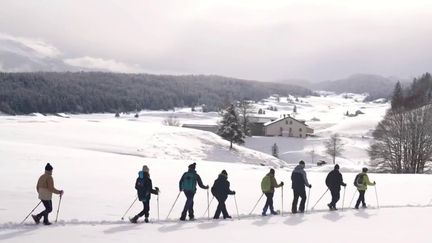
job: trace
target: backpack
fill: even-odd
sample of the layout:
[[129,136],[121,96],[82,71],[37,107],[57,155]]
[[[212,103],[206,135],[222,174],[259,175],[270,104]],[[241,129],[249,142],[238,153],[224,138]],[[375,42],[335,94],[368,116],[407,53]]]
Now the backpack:
[[364,175],[360,173],[361,174],[357,174],[357,176],[355,178],[354,182],[354,186],[359,187],[357,186],[363,185],[364,181]]
[[195,173],[191,172],[187,172],[183,175],[182,188],[183,190],[188,191],[195,191],[196,189],[196,177]]
[[261,188],[263,192],[267,192],[271,191],[271,180],[270,176],[266,175],[262,180],[261,184]]

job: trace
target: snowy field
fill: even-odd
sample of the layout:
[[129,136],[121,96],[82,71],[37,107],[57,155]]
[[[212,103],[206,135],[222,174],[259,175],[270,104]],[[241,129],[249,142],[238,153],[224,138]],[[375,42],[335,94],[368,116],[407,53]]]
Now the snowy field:
[[[376,181],[380,207],[378,210],[374,187],[367,190],[366,199],[370,209],[357,211],[350,209],[349,204],[355,191],[352,185],[355,175],[352,170],[362,166],[365,157],[359,152],[358,164],[349,158],[356,144],[348,147],[341,162],[347,187],[344,203],[346,211],[328,212],[326,205],[330,199],[329,192],[314,209],[310,210],[325,190],[324,180],[331,166],[308,168],[308,176],[313,187],[310,193],[309,212],[303,215],[292,215],[288,213],[292,197],[290,186],[291,166],[266,154],[246,148],[236,146],[234,151],[228,151],[229,144],[213,134],[196,130],[162,126],[161,122],[170,112],[143,112],[138,119],[132,118],[133,114],[116,119],[112,114],[76,115],[66,118],[50,116],[0,116],[0,242],[127,242],[148,240],[152,242],[303,242],[410,242],[430,243],[432,238],[429,233],[432,210],[432,175],[404,175],[370,174],[371,181]],[[228,170],[232,190],[236,190],[240,221],[237,217],[234,199],[231,195],[227,202],[228,211],[235,219],[228,221],[209,221],[204,213],[207,205],[207,191],[199,189],[195,198],[195,214],[199,219],[194,222],[177,222],[186,198],[181,196],[168,220],[167,214],[178,193],[178,180],[189,164],[197,161],[197,170],[205,183],[211,186],[222,169]],[[308,98],[307,102],[316,105],[335,102],[334,109],[343,114],[338,119],[325,118],[325,106],[313,110],[322,109],[321,121],[315,123],[317,133],[325,137],[333,131],[343,131],[345,142],[362,141],[361,136],[368,136],[388,105],[371,103],[362,116],[344,119],[342,102],[358,103],[351,99],[335,96]],[[53,165],[56,188],[65,190],[57,225],[48,226],[36,226],[28,219],[24,225],[18,224],[38,202],[35,185],[47,161]],[[160,221],[158,221],[156,197],[152,198],[150,215],[151,223],[135,225],[119,220],[136,196],[134,185],[138,170],[148,164],[154,185],[161,188],[160,203]],[[276,178],[285,182],[283,216],[263,217],[259,216],[265,200],[260,202],[256,210],[249,216],[250,211],[260,196],[260,181],[268,171],[270,165],[276,167]],[[320,137],[295,140],[277,137],[281,149],[283,141],[288,141],[284,154],[293,151],[293,158],[289,165],[295,164],[302,153],[306,158],[308,149],[315,143],[318,151]],[[204,124],[216,123],[218,115],[177,111],[176,115],[182,123],[188,123],[196,119]],[[252,138],[247,140],[247,147],[267,147],[266,142],[273,143],[273,138]],[[302,107],[298,105],[298,118],[308,119],[307,103]],[[275,208],[282,210],[281,190],[277,189],[275,196]],[[59,198],[54,196],[51,220],[54,220]],[[132,216],[142,209],[138,202],[127,216]],[[213,215],[216,206],[214,201],[210,210]],[[358,149],[363,150],[365,142]]]

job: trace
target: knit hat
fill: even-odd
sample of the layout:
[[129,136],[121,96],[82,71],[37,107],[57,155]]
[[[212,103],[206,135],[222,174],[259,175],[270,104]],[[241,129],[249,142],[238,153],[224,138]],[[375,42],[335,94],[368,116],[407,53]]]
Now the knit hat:
[[226,171],[227,170],[222,170],[221,174],[222,174],[226,176],[228,175]]
[[275,174],[275,170],[272,168],[271,167],[270,172],[271,174]]
[[364,167],[363,169],[362,167],[362,172],[366,173],[368,170],[368,168]]
[[189,165],[188,168],[191,169],[195,169],[196,167],[196,163],[193,163]]
[[335,170],[339,170],[339,168],[340,168],[338,164],[337,163],[334,167]]
[[302,159],[299,163],[301,165],[305,165],[305,163]]
[[52,171],[53,169],[53,167],[49,164],[51,163],[47,163],[45,167],[45,171]]
[[149,168],[145,165],[144,165],[142,170],[144,171],[142,172],[146,172],[149,173]]

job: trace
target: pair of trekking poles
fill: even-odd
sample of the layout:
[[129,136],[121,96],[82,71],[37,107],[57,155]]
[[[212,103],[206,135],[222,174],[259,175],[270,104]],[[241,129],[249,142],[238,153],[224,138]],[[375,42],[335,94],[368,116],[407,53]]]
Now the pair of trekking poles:
[[[211,203],[212,203],[215,197],[213,196],[211,200],[209,202],[209,189],[207,189],[207,208],[203,215],[203,218],[207,212],[207,216],[209,220],[210,218],[210,211],[209,211]],[[166,220],[168,220],[171,213],[176,204],[181,193],[181,191],[180,191],[177,196],[166,218]],[[240,219],[240,218],[237,201],[236,199],[236,195],[234,193],[234,200],[237,213],[238,219]]]
[[[124,218],[129,211],[133,206],[138,199],[138,197],[136,197],[132,203],[126,211],[121,218],[121,220],[124,220]],[[159,193],[157,196],[157,208],[158,222],[160,219],[160,213],[159,198]]]
[[[30,212],[21,222],[20,224],[23,224],[38,207],[42,202],[43,201],[39,201],[39,202]],[[62,196],[59,197],[59,202],[56,214],[55,223],[57,223],[58,219],[58,217],[60,209],[62,198]]]

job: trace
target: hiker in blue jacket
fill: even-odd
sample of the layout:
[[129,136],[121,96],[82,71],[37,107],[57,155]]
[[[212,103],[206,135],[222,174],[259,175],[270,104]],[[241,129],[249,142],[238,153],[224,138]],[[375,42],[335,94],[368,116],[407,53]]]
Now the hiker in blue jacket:
[[196,192],[196,187],[197,183],[202,189],[207,189],[209,188],[208,184],[206,187],[202,182],[201,178],[197,173],[195,169],[196,169],[196,163],[194,163],[189,165],[188,170],[188,171],[184,173],[179,182],[179,187],[180,191],[183,191],[187,199],[183,210],[180,218],[181,222],[186,220],[186,214],[189,213],[189,218],[190,220],[194,220],[194,212],[193,207],[194,203],[193,199]]
[[143,204],[143,210],[138,214],[132,218],[130,220],[131,223],[137,223],[138,219],[143,216],[145,216],[145,222],[147,223],[149,222],[148,218],[149,216],[150,204],[151,194],[159,195],[159,188],[157,187],[156,186],[153,190],[152,181],[150,178],[149,169],[145,164],[142,171],[139,171],[139,177],[136,179],[135,188],[136,189],[138,194],[138,198]]

